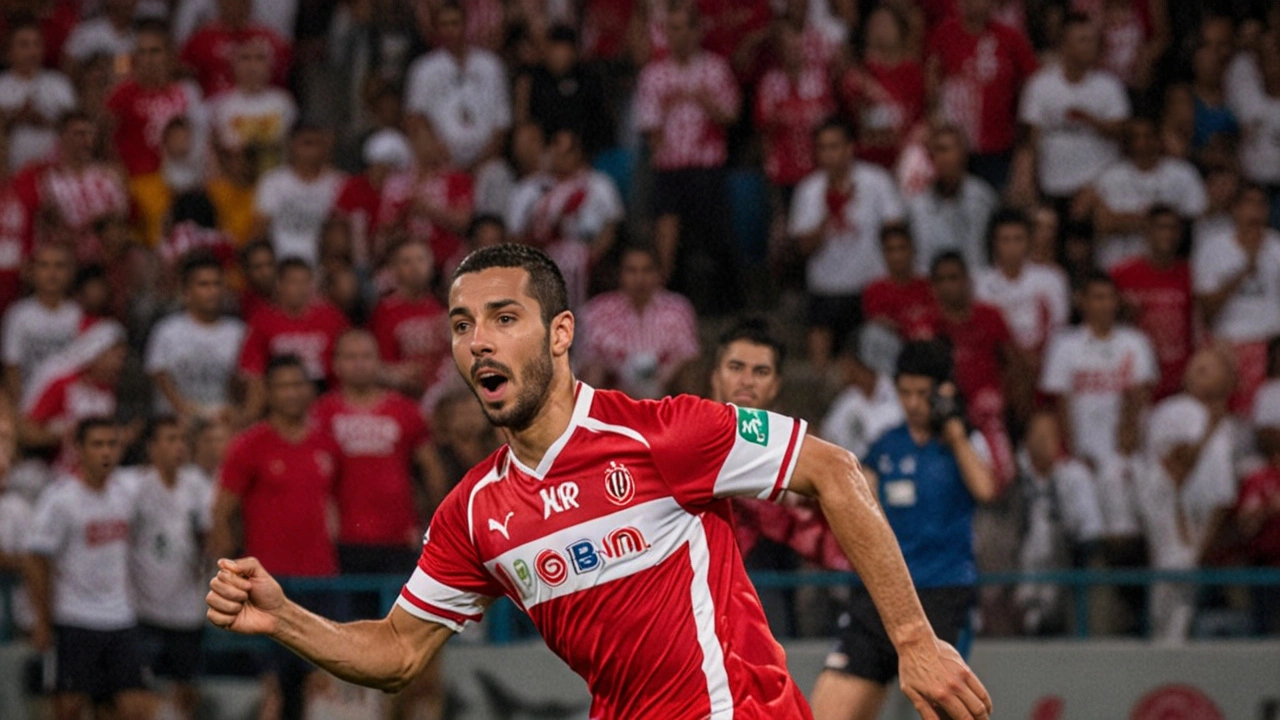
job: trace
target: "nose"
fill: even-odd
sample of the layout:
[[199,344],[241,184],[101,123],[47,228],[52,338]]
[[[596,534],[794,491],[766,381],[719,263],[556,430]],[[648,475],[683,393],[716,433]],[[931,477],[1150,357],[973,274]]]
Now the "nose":
[[473,356],[478,358],[494,354],[495,349],[492,343],[488,338],[487,333],[483,332],[481,323],[477,322],[473,328],[469,346],[470,351]]

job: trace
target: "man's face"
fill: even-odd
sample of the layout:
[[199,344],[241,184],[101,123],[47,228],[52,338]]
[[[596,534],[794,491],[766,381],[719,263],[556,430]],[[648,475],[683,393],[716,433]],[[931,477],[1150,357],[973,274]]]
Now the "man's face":
[[187,282],[184,292],[184,300],[188,308],[197,315],[206,316],[216,315],[220,311],[224,287],[223,276],[219,270],[212,268],[203,268],[193,272]]
[[827,129],[818,134],[815,140],[815,155],[818,166],[827,173],[838,173],[847,168],[853,156],[853,143],[846,138],[843,132],[836,129]]
[[668,12],[666,24],[668,43],[672,53],[678,57],[688,57],[696,50],[698,41],[697,30],[688,11],[682,10]]
[[452,51],[457,51],[465,45],[465,18],[463,14],[454,8],[445,8],[436,14],[434,24],[437,41],[442,46]]
[[962,18],[966,21],[975,24],[985,24],[991,16],[994,4],[993,0],[960,0],[959,7]]
[[1184,373],[1184,387],[1188,394],[1203,401],[1211,401],[1220,400],[1230,395],[1232,383],[1232,372],[1227,360],[1221,353],[1209,348],[1204,348],[1192,356]]
[[373,387],[376,383],[380,365],[377,345],[372,336],[362,332],[344,334],[334,351],[334,371],[342,385],[354,389],[364,390]]
[[397,286],[413,294],[420,293],[428,289],[434,269],[433,260],[430,249],[424,243],[412,242],[399,247],[395,256],[394,271]]
[[1026,261],[1030,248],[1030,235],[1026,226],[1019,223],[1006,223],[996,228],[993,243],[994,261],[998,264],[1019,267]]
[[30,70],[39,67],[43,59],[44,53],[43,39],[41,33],[34,28],[24,28],[12,35],[10,40],[9,59],[11,66],[25,70]]
[[940,304],[950,308],[957,308],[965,306],[969,300],[969,279],[967,273],[957,262],[944,262],[938,266],[932,276],[932,282],[934,293]]
[[720,402],[730,402],[742,407],[758,409],[769,409],[776,398],[780,388],[781,378],[777,370],[776,359],[773,348],[742,339],[728,344],[712,374],[711,381],[713,397]]
[[577,171],[581,164],[581,153],[572,135],[565,133],[557,133],[554,137],[550,147],[549,158],[550,171],[559,176],[568,176]]
[[1232,210],[1234,220],[1238,228],[1257,231],[1263,229],[1268,222],[1269,208],[1268,199],[1263,192],[1255,189],[1250,189],[1241,196],[1235,203]]
[[92,428],[86,433],[83,442],[77,447],[81,464],[85,474],[95,478],[105,478],[114,468],[119,456],[119,434],[117,428],[113,426]]
[[245,266],[245,273],[249,282],[258,293],[266,295],[273,294],[276,283],[276,271],[274,254],[265,248],[253,251],[246,259]]
[[307,129],[296,134],[290,143],[290,159],[296,167],[311,168],[323,166],[327,159],[328,146],[326,136],[323,131],[314,129]]
[[1118,297],[1115,288],[1110,284],[1103,282],[1093,282],[1086,288],[1082,304],[1082,310],[1085,321],[1092,326],[1100,328],[1109,328],[1115,323],[1118,310]]
[[620,271],[620,289],[633,302],[642,304],[648,302],[662,285],[662,278],[656,260],[647,252],[634,251],[626,253],[622,261]]
[[60,135],[60,149],[67,160],[82,163],[92,159],[97,139],[96,127],[91,122],[84,120],[72,120],[62,131]]
[[247,40],[239,44],[234,51],[233,69],[236,84],[241,87],[251,89],[263,88],[269,82],[271,71],[271,61],[268,45],[264,39]]
[[36,252],[33,258],[32,273],[32,281],[37,292],[53,294],[65,294],[73,279],[73,262],[70,253],[61,248],[43,247]]
[[1161,141],[1154,124],[1147,120],[1137,120],[1131,122],[1128,128],[1128,135],[1129,151],[1132,158],[1138,161],[1149,162],[1159,158],[1162,149]]
[[913,246],[911,240],[906,236],[900,233],[891,235],[885,238],[882,244],[882,252],[886,267],[891,275],[898,277],[908,276],[913,274],[915,259]]
[[159,84],[167,81],[169,70],[169,48],[167,39],[158,34],[147,32],[137,36],[135,46],[133,64],[134,73],[139,80],[151,84]]
[[218,0],[217,7],[220,19],[226,24],[238,27],[250,22],[252,15],[252,0]]
[[917,430],[927,430],[930,426],[930,416],[931,412],[930,399],[934,389],[934,380],[928,376],[920,375],[904,375],[898,376],[895,382],[898,396],[909,426]]
[[1147,236],[1151,256],[1168,257],[1176,253],[1181,242],[1182,230],[1182,221],[1174,214],[1159,214],[1148,221]]
[[297,312],[305,308],[313,300],[314,288],[314,279],[311,271],[298,267],[288,269],[279,275],[277,289],[280,305],[287,309]]
[[967,160],[963,145],[957,135],[952,132],[938,132],[928,141],[928,151],[935,169],[936,174],[939,179],[954,182],[963,177],[966,171]]
[[126,344],[120,343],[106,350],[91,362],[86,370],[87,374],[100,384],[114,386],[118,384],[122,376],[128,353]]
[[1084,67],[1092,67],[1096,61],[1099,53],[1099,34],[1096,28],[1091,24],[1075,24],[1069,28],[1064,38],[1062,51],[1064,56]]
[[283,367],[275,370],[266,380],[267,402],[271,411],[290,420],[297,420],[305,417],[312,400],[314,392],[314,385],[300,367]]
[[540,303],[527,291],[528,272],[521,268],[490,268],[477,272],[464,274],[455,280],[450,292],[450,317],[453,357],[460,372],[479,400],[486,416],[494,426],[522,430],[529,426],[540,411],[549,393],[554,370],[550,335],[542,320]]
[[177,425],[164,425],[157,429],[154,436],[147,444],[147,454],[151,464],[162,471],[171,472],[177,470],[187,460],[187,447],[180,429]]
[[194,454],[197,461],[204,462],[212,459],[211,465],[219,465],[225,455],[225,451],[230,439],[231,434],[227,424],[220,422],[214,422],[204,429],[195,440]]

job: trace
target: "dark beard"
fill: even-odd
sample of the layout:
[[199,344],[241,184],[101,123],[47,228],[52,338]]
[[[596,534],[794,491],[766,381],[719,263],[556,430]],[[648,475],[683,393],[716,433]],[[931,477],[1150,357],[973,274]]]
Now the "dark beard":
[[[528,428],[541,410],[550,392],[553,369],[548,333],[542,352],[520,368],[521,389],[509,407],[496,411],[490,409],[481,398],[474,384],[472,389],[480,403],[483,412],[493,426],[519,432]],[[515,379],[509,372],[508,383]]]

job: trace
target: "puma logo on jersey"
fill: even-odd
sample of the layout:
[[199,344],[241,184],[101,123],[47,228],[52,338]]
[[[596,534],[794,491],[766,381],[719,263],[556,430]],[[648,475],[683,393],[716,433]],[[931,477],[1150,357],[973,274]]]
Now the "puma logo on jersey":
[[577,500],[579,493],[579,488],[575,482],[569,481],[554,487],[540,489],[539,491],[544,503],[544,519],[548,519],[553,514],[558,514],[573,508],[580,507]]
[[509,522],[514,514],[514,511],[509,511],[506,516],[503,522],[501,523],[492,518],[489,519],[489,528],[491,532],[500,532],[506,540],[510,540],[508,529]]

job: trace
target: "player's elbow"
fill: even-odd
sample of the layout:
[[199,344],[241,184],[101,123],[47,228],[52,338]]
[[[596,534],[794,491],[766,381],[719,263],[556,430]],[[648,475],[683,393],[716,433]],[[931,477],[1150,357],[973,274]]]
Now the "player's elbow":
[[812,483],[815,496],[824,501],[853,497],[860,497],[871,491],[859,462],[854,454],[840,447],[824,443],[822,456],[814,466]]

